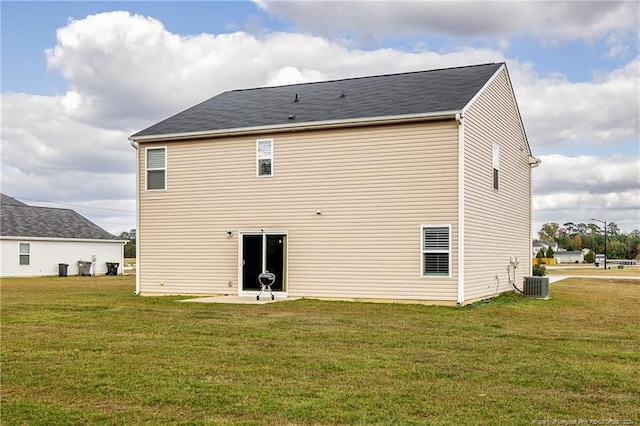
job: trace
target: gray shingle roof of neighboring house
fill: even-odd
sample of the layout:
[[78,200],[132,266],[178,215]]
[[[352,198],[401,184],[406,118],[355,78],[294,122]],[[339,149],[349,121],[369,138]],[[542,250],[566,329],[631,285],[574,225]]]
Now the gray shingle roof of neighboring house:
[[14,198],[1,193],[0,194],[0,205],[10,205],[27,206],[27,204],[17,200]]
[[3,194],[0,201],[0,236],[5,236],[30,238],[54,238],[77,239],[121,240],[120,239],[106,231],[73,210],[67,209],[43,207],[29,206]]
[[480,65],[424,71],[337,80],[272,87],[226,91],[135,134],[131,138],[218,131],[222,130],[323,122],[421,114],[460,112],[504,63],[493,63]]

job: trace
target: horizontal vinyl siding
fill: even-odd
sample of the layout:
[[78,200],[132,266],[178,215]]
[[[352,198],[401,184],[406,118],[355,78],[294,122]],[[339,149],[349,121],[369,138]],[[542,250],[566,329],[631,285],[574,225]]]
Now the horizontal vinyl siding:
[[[82,242],[64,241],[14,240],[10,240],[0,240],[1,252],[1,271],[0,276],[37,276],[58,275],[58,264],[65,263],[69,265],[67,271],[68,275],[77,275],[79,270],[78,265],[79,260],[91,262],[92,256],[96,255],[95,272],[92,267],[91,272],[97,274],[103,274],[107,272],[106,262],[119,262],[118,274],[122,273],[123,263],[123,242]],[[19,265],[19,243],[30,243],[30,265]]]
[[[531,238],[531,225],[530,220],[531,200],[530,168],[528,162],[528,151],[516,108],[512,100],[510,84],[503,69],[465,114],[465,296],[467,300],[494,294],[497,287],[499,292],[512,289],[508,283],[507,268],[511,256],[517,256],[521,259],[517,271],[516,283],[520,286],[523,277],[528,275]],[[493,176],[492,153],[494,144],[498,144],[500,153],[499,176],[499,190],[493,190]]]
[[[420,278],[420,224],[451,224],[455,236],[457,212],[457,125],[453,122],[436,123],[278,134],[170,143],[167,147],[167,191],[146,192],[140,187],[140,258],[138,262],[142,293],[236,294],[238,284],[238,231],[288,231],[288,294],[292,296],[456,300],[456,276],[446,279]],[[255,139],[264,137],[273,138],[273,177],[255,177]],[[227,231],[233,231],[231,239],[225,235]],[[452,269],[456,268],[454,251]]]

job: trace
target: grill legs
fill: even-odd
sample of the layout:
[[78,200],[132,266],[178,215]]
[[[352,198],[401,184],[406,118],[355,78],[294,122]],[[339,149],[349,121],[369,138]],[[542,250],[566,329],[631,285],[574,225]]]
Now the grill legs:
[[258,300],[260,300],[260,296],[265,289],[265,288],[268,290],[271,300],[274,300],[274,296],[271,289],[271,285],[265,285],[261,284],[261,288],[259,293],[256,298]]

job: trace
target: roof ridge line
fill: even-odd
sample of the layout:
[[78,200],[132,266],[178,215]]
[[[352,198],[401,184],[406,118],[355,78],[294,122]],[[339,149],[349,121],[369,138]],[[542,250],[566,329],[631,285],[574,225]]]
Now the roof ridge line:
[[226,93],[248,91],[275,88],[279,88],[308,85],[330,83],[334,83],[342,81],[361,80],[382,77],[398,76],[405,75],[414,74],[435,72],[439,71],[459,69],[476,67],[494,65],[503,64],[506,62],[491,62],[469,65],[464,65],[452,67],[446,67],[433,69],[401,72],[380,74],[364,76],[340,78],[328,80],[312,81],[308,82],[284,84],[284,85],[263,86],[229,90],[221,93]]

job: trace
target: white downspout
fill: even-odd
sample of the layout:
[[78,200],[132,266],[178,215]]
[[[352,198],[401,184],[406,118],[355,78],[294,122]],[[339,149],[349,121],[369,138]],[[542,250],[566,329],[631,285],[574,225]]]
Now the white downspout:
[[[124,275],[124,270],[125,266],[124,259],[124,248],[128,241],[124,241],[121,246],[120,266],[121,270],[121,275]],[[116,271],[116,275],[118,275],[117,270]]]
[[[530,191],[530,195],[529,199],[530,203],[529,216],[530,232],[532,231],[533,217],[533,169],[537,167],[541,164],[541,160],[529,154],[528,162],[530,167],[530,181],[529,187]],[[528,274],[529,276],[533,276],[533,262],[529,261]],[[529,256],[532,256],[531,250],[531,246],[532,242],[530,237],[529,252]]]
[[464,233],[464,195],[465,187],[464,183],[465,177],[464,168],[465,164],[464,157],[465,153],[464,144],[464,128],[463,113],[455,114],[455,120],[459,123],[458,134],[458,223],[457,228],[458,232],[457,249],[457,260],[458,264],[457,273],[458,278],[457,283],[457,306],[462,305],[465,299],[464,290],[464,268],[465,264]]
[[136,151],[136,277],[135,290],[134,294],[139,296],[140,292],[140,265],[139,246],[140,238],[139,215],[139,208],[140,204],[139,189],[140,185],[139,180],[139,143],[129,137],[130,144]]

